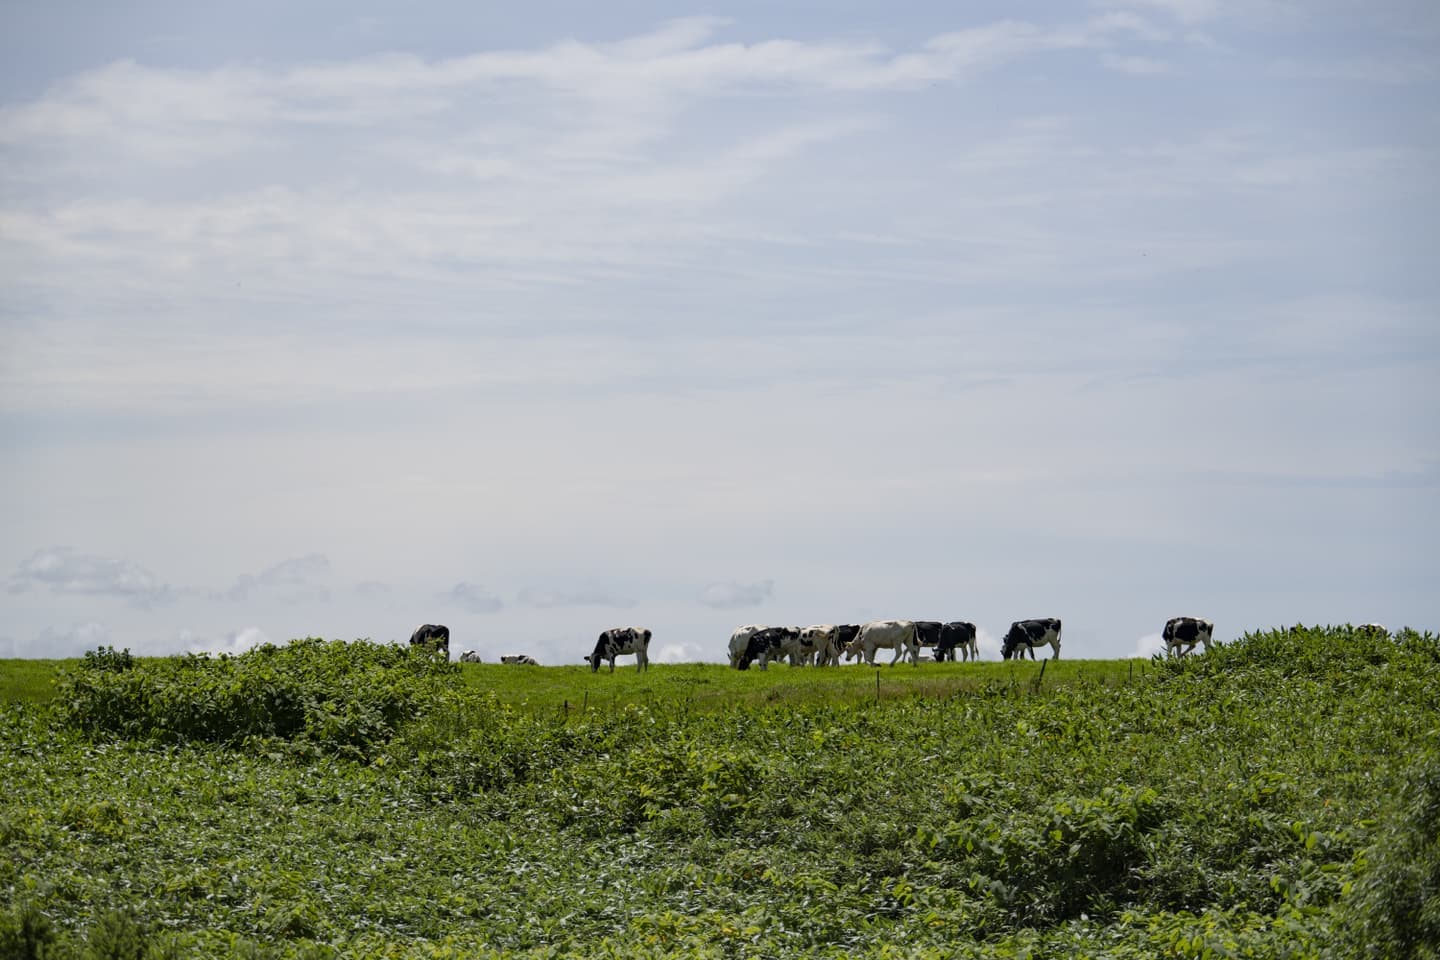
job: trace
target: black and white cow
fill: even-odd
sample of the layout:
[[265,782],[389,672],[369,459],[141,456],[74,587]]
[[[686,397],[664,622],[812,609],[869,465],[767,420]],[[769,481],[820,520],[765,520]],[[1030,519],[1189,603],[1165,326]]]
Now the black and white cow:
[[1009,660],[1014,656],[1022,658],[1025,652],[1029,652],[1031,660],[1035,660],[1034,647],[1049,644],[1054,652],[1054,658],[1058,659],[1060,651],[1061,620],[1056,618],[1043,618],[1013,622],[1002,642],[1001,654],[1004,659]]
[[939,640],[934,655],[937,661],[954,661],[956,649],[959,650],[964,661],[978,658],[977,630],[975,624],[970,622],[958,621],[943,624]]
[[1166,622],[1162,635],[1166,645],[1167,657],[1179,657],[1190,653],[1198,643],[1202,644],[1205,651],[1209,650],[1213,635],[1213,623],[1204,618],[1188,617],[1173,617]]
[[766,629],[764,625],[752,625],[739,626],[732,632],[728,649],[730,667],[738,669],[740,660],[745,654],[750,637],[760,630]]
[[415,630],[410,639],[410,646],[424,646],[443,654],[448,660],[450,632],[448,626],[435,624],[424,624]]
[[[916,641],[921,648],[927,647],[936,648],[940,642],[943,624],[937,621],[914,621],[916,634]],[[935,659],[939,659],[937,654]]]
[[533,666],[539,666],[538,661],[530,655],[503,655],[500,659],[501,664]]
[[827,656],[835,644],[838,627],[832,623],[804,627],[800,630],[799,643],[801,658],[804,663],[811,665],[828,663]]
[[846,649],[846,660],[850,661],[862,655],[866,664],[873,666],[876,653],[879,649],[894,649],[896,654],[889,665],[893,667],[908,651],[912,664],[918,664],[919,645],[916,641],[915,622],[907,620],[871,621],[863,625],[855,638]]
[[460,657],[460,662],[465,663],[478,663],[482,662],[479,653],[473,650],[465,650]]
[[1379,637],[1387,637],[1391,634],[1386,626],[1382,624],[1373,622],[1361,624],[1354,628],[1356,632],[1367,635]]
[[857,637],[861,629],[861,624],[841,624],[835,626],[835,631],[831,640],[827,647],[819,652],[818,663],[822,665],[840,665],[842,656]]
[[752,634],[748,640],[746,648],[737,664],[737,669],[746,670],[754,662],[758,661],[761,670],[767,669],[768,662],[789,656],[793,667],[799,660],[800,627],[765,627]]
[[648,666],[648,648],[652,635],[650,629],[634,627],[621,627],[606,630],[600,634],[592,654],[584,658],[591,664],[592,672],[596,672],[602,659],[609,662],[610,672],[614,672],[616,656],[636,654],[638,670],[645,671]]

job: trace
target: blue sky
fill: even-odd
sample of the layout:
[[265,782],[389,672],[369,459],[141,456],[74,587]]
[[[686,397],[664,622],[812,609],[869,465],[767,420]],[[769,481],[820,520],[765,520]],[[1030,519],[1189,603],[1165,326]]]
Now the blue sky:
[[1152,650],[1167,616],[1210,616],[1220,637],[1297,620],[1437,627],[1437,538],[1440,158],[1440,12],[1430,3],[1105,0],[1022,4],[653,4],[13,3],[0,20],[0,656],[73,656],[104,642],[146,653],[234,649],[306,635],[402,639],[421,621],[450,624],[455,648],[575,663],[605,626],[651,626],[658,658],[721,660],[732,627],[901,617],[975,620],[986,648],[1018,617],[1063,617],[1065,656],[1113,657]]

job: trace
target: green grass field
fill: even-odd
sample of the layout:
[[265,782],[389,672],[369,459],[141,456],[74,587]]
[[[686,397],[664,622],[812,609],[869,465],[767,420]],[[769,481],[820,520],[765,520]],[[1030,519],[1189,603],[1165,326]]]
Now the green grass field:
[[398,648],[308,641],[236,657],[1,663],[0,956],[424,957],[695,956],[1028,957],[1428,957],[1440,942],[1440,642],[1427,634],[1378,639],[1338,628],[1257,634],[1184,663],[1062,661],[996,663],[735,672],[718,665],[658,665],[649,670],[442,664]]

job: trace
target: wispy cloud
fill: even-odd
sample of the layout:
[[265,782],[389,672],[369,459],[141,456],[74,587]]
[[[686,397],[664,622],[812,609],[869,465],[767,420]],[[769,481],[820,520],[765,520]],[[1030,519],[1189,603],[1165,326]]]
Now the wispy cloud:
[[438,596],[442,601],[456,605],[471,613],[484,614],[499,612],[504,606],[503,601],[492,592],[480,585],[468,582],[460,582],[448,591]]
[[737,609],[761,606],[773,599],[774,591],[774,581],[768,579],[747,583],[731,581],[713,583],[705,588],[700,599],[703,604],[718,609]]
[[9,578],[8,591],[14,595],[34,588],[48,588],[52,593],[117,597],[143,608],[173,600],[175,591],[152,572],[134,562],[78,552],[66,545],[39,550]]
[[524,587],[517,593],[517,602],[522,605],[544,609],[567,607],[593,606],[624,609],[635,606],[633,600],[598,589],[560,590],[551,590],[529,587]]
[[330,599],[330,591],[321,581],[328,578],[330,570],[329,560],[325,555],[316,553],[284,560],[255,575],[242,574],[223,595],[225,599],[237,602],[249,601],[264,592],[285,603],[294,603],[324,601]]

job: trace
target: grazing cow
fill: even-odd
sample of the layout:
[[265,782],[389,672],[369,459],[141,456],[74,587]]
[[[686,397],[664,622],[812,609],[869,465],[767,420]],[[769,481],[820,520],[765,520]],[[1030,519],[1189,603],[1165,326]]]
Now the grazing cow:
[[482,662],[479,653],[473,650],[465,650],[460,657],[460,662],[465,663],[478,663]]
[[600,634],[592,654],[584,658],[591,664],[592,672],[597,672],[601,659],[609,662],[610,672],[614,672],[616,656],[634,654],[637,658],[637,668],[642,671],[648,669],[648,646],[653,635],[649,629],[634,627],[621,627],[606,630]]
[[800,630],[799,642],[801,657],[806,664],[825,664],[827,655],[834,646],[838,627],[832,624],[806,626]]
[[1009,660],[1013,656],[1023,658],[1023,653],[1028,651],[1031,659],[1035,660],[1034,647],[1049,644],[1054,652],[1054,658],[1058,659],[1060,651],[1061,620],[1056,618],[1044,618],[1013,622],[1002,642],[1001,654],[1004,659]]
[[[937,621],[914,621],[917,643],[922,649],[926,647],[936,648],[940,642],[943,624]],[[938,653],[935,659],[939,660]]]
[[890,648],[895,650],[895,655],[890,664],[892,668],[908,650],[912,664],[918,664],[919,645],[916,641],[915,622],[907,620],[885,620],[869,622],[863,625],[855,638],[846,649],[846,660],[849,661],[863,655],[866,665],[873,665],[877,649]]
[[765,670],[771,660],[778,660],[786,656],[790,657],[792,666],[797,665],[800,658],[800,629],[796,627],[766,627],[757,631],[749,638],[746,648],[737,664],[738,669],[747,670],[752,662],[758,661],[761,670]]
[[448,661],[450,632],[448,626],[435,624],[424,624],[415,630],[410,639],[410,646],[422,646],[430,648],[444,655]]
[[1162,637],[1166,644],[1167,657],[1179,657],[1190,653],[1198,643],[1203,644],[1204,650],[1208,652],[1213,635],[1213,623],[1205,619],[1193,617],[1174,617],[1167,621],[1163,630]]
[[818,661],[820,665],[839,665],[843,654],[858,636],[861,626],[857,624],[842,624],[836,626],[834,635],[829,645],[819,652]]
[[530,655],[507,655],[501,656],[500,661],[503,664],[535,666],[539,666],[538,661]]
[[942,628],[939,642],[937,643],[934,656],[937,661],[954,661],[956,649],[960,651],[963,660],[978,659],[977,629],[974,623],[961,621],[945,623]]
[[764,625],[745,625],[735,629],[731,636],[729,644],[729,663],[732,668],[738,668],[739,662],[745,653],[750,637],[758,631],[765,629]]

